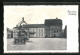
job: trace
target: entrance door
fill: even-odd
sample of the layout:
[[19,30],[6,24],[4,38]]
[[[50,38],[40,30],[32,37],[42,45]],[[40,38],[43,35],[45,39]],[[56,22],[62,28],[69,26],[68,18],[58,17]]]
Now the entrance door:
[[54,35],[55,37],[55,34]]
[[53,36],[53,38],[56,37],[56,34],[53,34],[52,38]]
[[54,37],[56,37],[56,34],[54,34]]

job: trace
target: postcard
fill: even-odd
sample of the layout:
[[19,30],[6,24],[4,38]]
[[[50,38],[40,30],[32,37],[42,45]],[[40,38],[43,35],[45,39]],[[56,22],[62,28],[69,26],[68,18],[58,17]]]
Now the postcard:
[[4,53],[78,53],[79,51],[78,33],[78,18],[79,20],[78,14],[79,10],[78,9],[78,5],[4,5],[4,38],[3,36],[4,44]]

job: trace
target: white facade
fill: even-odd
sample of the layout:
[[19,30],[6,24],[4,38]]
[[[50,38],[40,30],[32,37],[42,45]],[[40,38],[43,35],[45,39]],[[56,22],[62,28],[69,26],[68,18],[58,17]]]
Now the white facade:
[[29,28],[29,32],[34,32],[34,35],[30,35],[30,37],[32,37],[37,38],[35,37],[40,38],[44,38],[45,36],[45,29],[43,28]]

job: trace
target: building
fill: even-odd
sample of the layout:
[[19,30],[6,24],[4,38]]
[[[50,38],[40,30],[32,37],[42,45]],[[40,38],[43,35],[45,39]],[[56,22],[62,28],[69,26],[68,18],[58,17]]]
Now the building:
[[24,18],[21,19],[23,20],[19,22],[17,26],[13,28],[13,37],[18,37],[18,32],[22,30],[26,31],[26,35],[27,35],[32,38],[44,38],[45,36],[45,30],[44,32],[45,28],[44,30],[44,24],[27,24],[24,20]]
[[21,19],[23,20],[19,22],[18,25],[15,25],[17,26],[13,28],[13,37],[17,37],[18,36],[18,32],[22,30],[24,30],[25,31],[27,36],[33,38],[45,38],[46,37],[50,38],[55,37],[63,37],[62,28],[62,20],[57,18],[55,19],[46,19],[44,24],[27,24],[24,20],[24,18]]
[[64,31],[63,37],[66,38],[67,36],[67,26],[66,24]]
[[45,36],[45,29],[44,24],[30,24],[28,25],[29,29],[29,32],[34,32],[34,35],[30,35],[30,37],[37,38],[44,38]]
[[61,20],[57,18],[55,19],[49,19],[45,20],[45,32],[46,36],[44,37],[62,37],[62,20]]
[[13,38],[13,31],[11,29],[7,28],[7,38]]

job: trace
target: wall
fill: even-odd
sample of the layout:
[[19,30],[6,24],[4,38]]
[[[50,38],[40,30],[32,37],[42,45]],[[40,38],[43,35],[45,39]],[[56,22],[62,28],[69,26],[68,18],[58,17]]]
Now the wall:
[[44,38],[45,36],[45,32],[44,28],[29,28],[29,32],[35,32],[35,34],[30,36],[30,37],[39,38]]
[[59,25],[56,26],[54,25],[52,26],[46,26],[45,29],[46,37],[61,37],[62,35],[62,26],[61,25],[57,26]]

